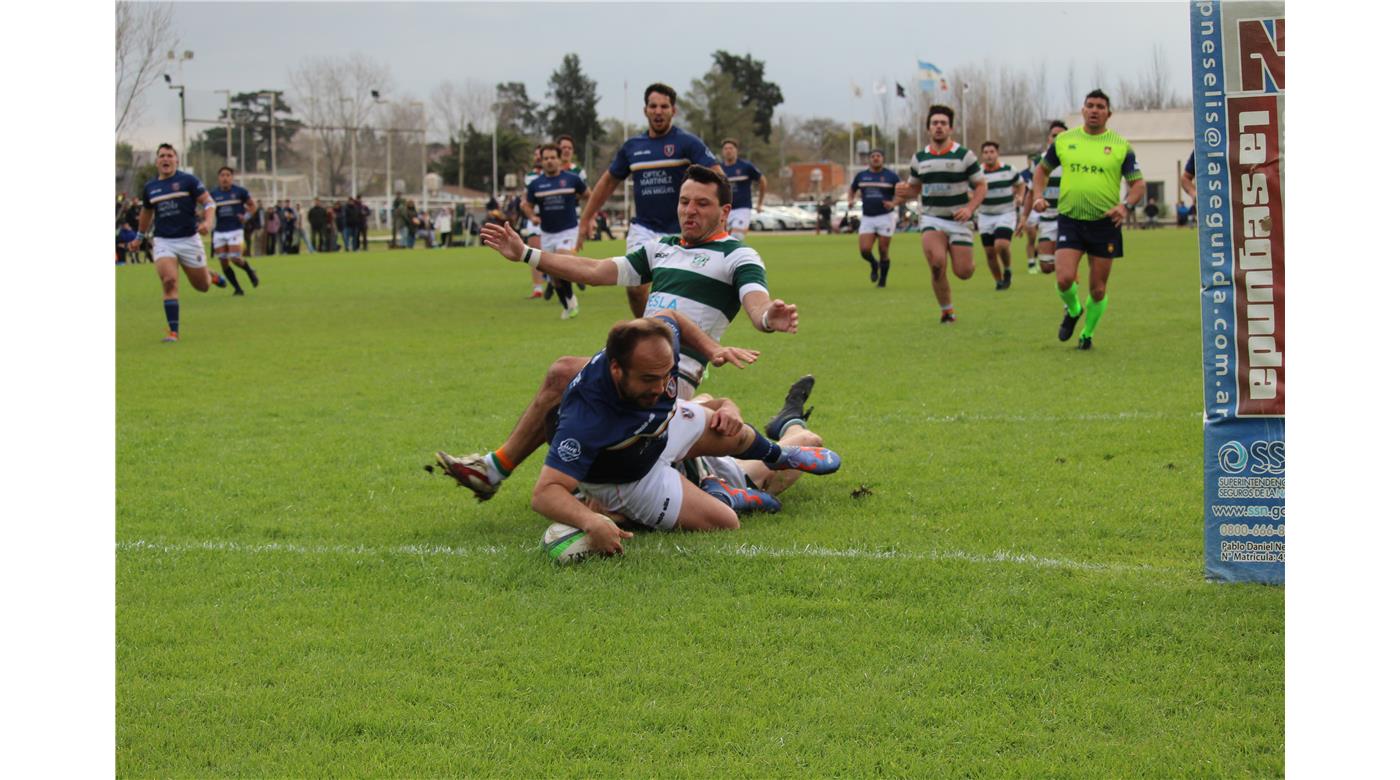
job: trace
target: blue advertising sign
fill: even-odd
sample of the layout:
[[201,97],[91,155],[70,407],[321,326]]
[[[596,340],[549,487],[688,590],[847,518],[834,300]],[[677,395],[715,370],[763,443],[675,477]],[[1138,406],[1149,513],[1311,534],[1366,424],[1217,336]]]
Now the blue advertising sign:
[[1283,164],[1283,126],[1285,27],[1282,2],[1192,2],[1191,19],[1196,178],[1200,257],[1204,388],[1205,570],[1208,580],[1284,583],[1285,476],[1284,419],[1285,359]]

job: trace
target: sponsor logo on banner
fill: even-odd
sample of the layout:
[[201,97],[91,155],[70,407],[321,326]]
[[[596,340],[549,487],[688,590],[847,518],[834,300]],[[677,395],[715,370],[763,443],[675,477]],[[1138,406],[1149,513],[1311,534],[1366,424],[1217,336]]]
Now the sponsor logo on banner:
[[1237,26],[1238,32],[1241,87],[1244,92],[1280,93],[1284,91],[1284,80],[1285,20],[1281,18],[1239,20]]
[[1280,440],[1260,440],[1252,442],[1248,447],[1235,439],[1221,446],[1218,455],[1221,470],[1227,474],[1234,475],[1243,473],[1248,470],[1253,475],[1275,475],[1284,473],[1285,461],[1285,449],[1284,442]]
[[1280,121],[1277,98],[1269,96],[1227,98],[1228,132],[1233,143],[1229,156],[1230,181],[1239,187],[1231,203],[1235,252],[1235,328],[1237,399],[1237,413],[1242,416],[1276,416],[1284,414],[1284,234],[1282,184],[1280,178]]

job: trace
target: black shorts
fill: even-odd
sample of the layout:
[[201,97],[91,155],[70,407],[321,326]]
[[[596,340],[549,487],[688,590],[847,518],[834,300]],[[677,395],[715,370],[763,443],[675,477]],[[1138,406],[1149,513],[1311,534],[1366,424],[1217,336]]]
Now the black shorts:
[[1011,228],[999,227],[992,233],[981,233],[981,242],[984,247],[992,247],[997,240],[1009,240],[1014,236],[1014,232]]
[[1079,220],[1060,215],[1057,222],[1058,236],[1057,249],[1073,249],[1083,251],[1093,257],[1118,258],[1123,256],[1122,229],[1114,224],[1111,218],[1088,221]]

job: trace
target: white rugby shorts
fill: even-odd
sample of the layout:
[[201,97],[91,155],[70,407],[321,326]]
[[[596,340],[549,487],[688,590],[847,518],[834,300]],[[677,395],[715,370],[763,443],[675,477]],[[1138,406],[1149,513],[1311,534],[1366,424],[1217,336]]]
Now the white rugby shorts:
[[575,251],[578,244],[578,228],[574,227],[563,231],[553,233],[549,232],[541,232],[541,250],[550,252]]
[[1057,245],[1058,239],[1058,216],[1046,216],[1043,212],[1040,216],[1040,220],[1038,228],[1038,242],[1043,242],[1047,241]]
[[152,257],[157,260],[168,257],[176,258],[181,265],[190,268],[202,268],[207,267],[207,262],[202,237],[196,234],[191,236],[176,238],[153,237]]
[[621,484],[579,483],[583,492],[603,505],[607,511],[619,513],[630,520],[658,530],[673,530],[677,524],[683,498],[682,482],[684,478],[673,465],[681,460],[702,436],[705,428],[705,408],[691,402],[678,400],[668,428],[667,445],[649,472],[636,482]]
[[242,228],[228,231],[217,231],[213,233],[212,242],[212,246],[216,251],[222,247],[236,247],[241,249],[245,237]]
[[631,252],[646,242],[657,240],[668,234],[655,232],[637,223],[633,222],[629,226],[626,236],[626,252]]
[[731,210],[727,223],[727,230],[734,231],[746,232],[752,219],[752,208],[735,208]]
[[1018,220],[1016,211],[1009,211],[1001,214],[979,214],[977,218],[978,227],[980,234],[993,234],[997,228],[1006,228],[1014,233]]
[[896,226],[896,212],[892,211],[882,215],[872,216],[861,215],[858,234],[868,234],[873,233],[880,236],[887,237],[892,236]]
[[972,238],[971,231],[967,223],[959,222],[953,219],[929,215],[921,215],[920,224],[920,232],[934,230],[944,233],[948,238],[950,245],[972,245]]
[[520,236],[524,239],[541,234],[541,231],[538,225],[532,221],[526,219],[519,233]]

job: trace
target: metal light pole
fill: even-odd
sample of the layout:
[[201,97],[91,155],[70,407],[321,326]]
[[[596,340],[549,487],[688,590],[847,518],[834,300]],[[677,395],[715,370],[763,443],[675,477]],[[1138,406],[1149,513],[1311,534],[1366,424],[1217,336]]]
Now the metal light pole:
[[278,200],[278,182],[276,149],[277,145],[276,134],[275,114],[276,92],[262,92],[261,96],[269,98],[268,105],[268,112],[270,132],[270,158],[272,181],[272,199],[274,203]]
[[226,152],[225,165],[235,168],[232,153],[232,141],[231,134],[232,130],[231,115],[231,90],[225,89],[223,90],[215,90],[216,94],[221,92],[226,95],[225,125],[226,135]]
[[420,152],[420,164],[421,208],[425,210],[428,208],[428,201],[426,157],[426,146],[427,116],[425,103],[419,101],[412,101],[409,106],[416,105],[420,108],[420,131],[421,135]]
[[967,93],[970,87],[968,83],[964,82],[962,86],[960,112],[962,115],[962,129],[961,134],[966,144],[967,140]]
[[[359,188],[358,179],[357,156],[358,116],[356,111],[353,117],[356,121],[355,127],[352,129],[351,142],[352,168],[352,180],[349,194],[352,197],[358,193]],[[347,97],[341,97],[340,100],[343,107],[346,102],[354,103],[354,99]]]
[[187,157],[186,130],[185,89],[184,84],[176,84],[172,82],[171,77],[167,74],[163,74],[166,82],[169,88],[178,91],[180,106],[181,127],[180,148],[180,160],[187,169],[189,166]]

